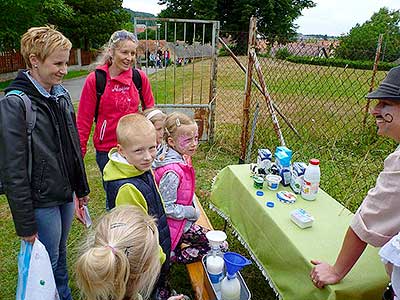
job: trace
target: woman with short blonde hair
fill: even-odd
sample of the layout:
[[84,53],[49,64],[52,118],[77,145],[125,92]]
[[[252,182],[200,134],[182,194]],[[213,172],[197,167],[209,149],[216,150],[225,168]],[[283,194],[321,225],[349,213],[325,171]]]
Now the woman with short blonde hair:
[[[67,66],[71,43],[66,37],[52,26],[32,27],[21,38],[21,51],[28,69],[19,71],[17,76],[5,90],[6,96],[0,102],[0,175],[12,214],[17,235],[27,242],[34,243],[37,238],[44,244],[49,255],[59,296],[63,300],[72,299],[68,281],[66,243],[74,215],[73,192],[78,197],[80,205],[87,204],[89,189],[81,153],[73,106],[68,91],[61,85],[63,77],[67,74]],[[34,119],[32,132],[27,132],[27,109],[30,109]],[[25,94],[29,99],[29,106],[25,106],[23,101]]]

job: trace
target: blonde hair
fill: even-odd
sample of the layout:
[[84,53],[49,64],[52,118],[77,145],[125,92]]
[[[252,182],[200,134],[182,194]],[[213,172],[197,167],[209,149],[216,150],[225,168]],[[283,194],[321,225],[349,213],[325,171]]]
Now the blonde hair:
[[28,68],[31,70],[32,66],[29,58],[32,53],[42,62],[48,57],[57,49],[68,50],[69,52],[73,44],[63,34],[56,30],[52,24],[47,26],[39,27],[32,27],[22,36],[21,41],[21,53]]
[[133,206],[119,206],[101,218],[93,233],[89,237],[83,247],[83,251],[77,260],[75,274],[78,287],[86,299],[93,300],[108,300],[137,299],[139,294],[145,299],[149,298],[160,271],[161,265],[159,252],[158,233],[154,218],[148,215],[140,208]]
[[173,112],[167,116],[165,123],[165,131],[164,138],[165,142],[168,142],[168,137],[176,137],[176,133],[179,126],[184,125],[189,125],[196,124],[196,123],[193,118],[192,118],[185,114],[180,112]]
[[165,122],[167,115],[163,112],[157,108],[153,108],[146,109],[143,111],[143,115],[154,124],[155,122],[160,121]]
[[[106,64],[111,65],[112,63],[112,58],[110,54],[110,52],[112,52],[120,47],[121,42],[126,40],[130,40],[135,43],[135,48],[139,47],[138,46],[138,42],[137,38],[135,34],[126,30],[118,30],[120,31],[115,31],[111,36],[109,40],[102,48],[101,54],[98,57],[98,59],[95,65],[102,65]],[[133,67],[136,63],[136,60],[133,61]]]
[[132,144],[132,138],[140,134],[150,134],[152,133],[156,134],[155,129],[152,123],[144,116],[138,113],[129,114],[124,116],[119,120],[116,131],[118,145],[119,144],[123,146],[128,146]]

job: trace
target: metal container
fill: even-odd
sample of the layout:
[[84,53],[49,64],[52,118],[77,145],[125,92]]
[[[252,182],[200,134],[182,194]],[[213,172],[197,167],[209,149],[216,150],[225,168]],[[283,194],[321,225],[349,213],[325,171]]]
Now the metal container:
[[[212,284],[207,271],[206,266],[206,257],[205,255],[202,259],[202,265],[206,276],[204,276],[204,285],[210,298],[210,300],[221,300],[221,293],[215,291],[213,284]],[[240,300],[250,300],[251,298],[251,294],[243,278],[240,273],[241,272],[237,272],[237,278],[238,278],[241,285],[241,291]]]

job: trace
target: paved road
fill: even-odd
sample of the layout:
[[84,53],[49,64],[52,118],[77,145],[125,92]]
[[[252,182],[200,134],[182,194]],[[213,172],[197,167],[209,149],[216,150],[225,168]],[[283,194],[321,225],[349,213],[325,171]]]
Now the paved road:
[[71,98],[73,102],[79,101],[82,88],[84,84],[86,77],[87,76],[83,76],[83,77],[76,78],[68,80],[66,80],[63,82],[63,86],[70,92]]
[[[81,92],[82,89],[86,78],[86,76],[81,77],[68,80],[63,81],[63,86],[70,92],[71,98],[73,102],[79,101]],[[149,75],[156,72],[157,71],[161,71],[154,68],[149,68],[147,72],[148,76]],[[145,71],[145,67],[141,69]]]
[[[72,79],[66,80],[63,82],[63,86],[70,92],[72,101],[74,102],[79,101],[81,91],[85,81],[86,77],[87,76],[85,76],[81,77]],[[4,96],[4,92],[0,92],[0,96]]]

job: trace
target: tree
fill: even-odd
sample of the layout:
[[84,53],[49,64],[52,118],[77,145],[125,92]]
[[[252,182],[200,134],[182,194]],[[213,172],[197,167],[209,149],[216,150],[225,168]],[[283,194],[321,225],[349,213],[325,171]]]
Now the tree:
[[382,50],[383,54],[381,59],[385,61],[394,61],[400,57],[400,10],[395,10],[391,11],[387,8],[381,8],[378,12],[373,14],[370,20],[361,25],[357,24],[350,30],[349,34],[340,38],[340,43],[335,52],[337,57],[354,60],[374,60],[379,35],[383,33],[383,41]]
[[[41,1],[35,0],[21,0],[17,1],[9,0],[2,0],[0,3],[1,18],[0,19],[0,50],[5,50],[18,49],[21,35],[25,33],[27,29],[33,26],[39,26],[45,23],[46,19],[41,12],[41,8],[42,6]],[[37,13],[31,13],[33,12],[39,12]]]
[[125,27],[130,23],[130,15],[122,7],[122,0],[63,0],[74,9],[74,17],[68,20],[63,26],[64,33],[70,38],[75,47],[80,47],[86,49],[90,49],[91,47],[98,48],[102,46],[109,38],[112,33]]
[[296,18],[300,16],[303,9],[315,6],[315,3],[311,0],[192,0],[160,0],[160,4],[167,4],[167,8],[160,13],[161,17],[187,18],[190,19],[208,19],[219,20],[221,23],[221,30],[233,32],[248,32],[249,22],[251,16],[257,16],[257,21],[258,31],[264,34],[267,39],[284,41],[293,38],[296,33],[296,27],[293,23]]
[[144,32],[138,33],[137,36],[139,40],[156,40],[157,38],[157,34],[156,30],[150,29],[151,28],[146,28]]
[[122,0],[0,0],[0,10],[2,13],[0,24],[0,50],[18,49],[21,36],[27,29],[33,26],[42,26],[46,24],[52,24],[72,41],[74,47],[83,47],[88,50],[91,47],[100,47],[106,42],[114,31],[122,29],[133,30],[133,26],[130,20],[130,15],[122,7]]
[[45,0],[42,2],[41,9],[41,14],[46,18],[46,22],[49,24],[58,24],[62,25],[63,23],[68,22],[69,19],[73,18],[74,13],[73,8],[64,2],[64,0]]

